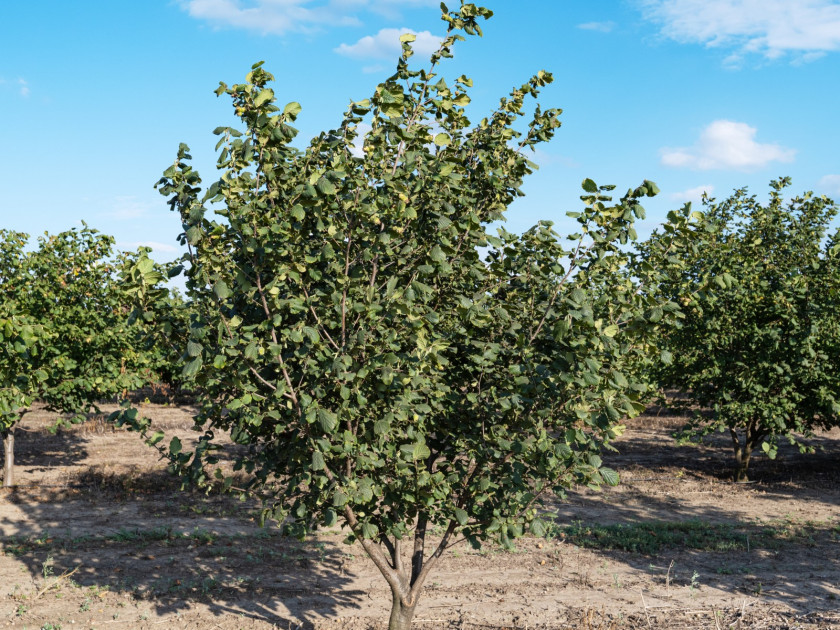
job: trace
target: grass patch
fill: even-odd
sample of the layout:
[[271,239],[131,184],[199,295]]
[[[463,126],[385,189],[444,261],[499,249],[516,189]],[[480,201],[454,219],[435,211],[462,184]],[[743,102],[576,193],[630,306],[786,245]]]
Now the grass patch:
[[[10,537],[0,544],[0,553],[17,557],[36,551],[74,551],[94,545],[106,543],[131,545],[144,547],[149,544],[156,543],[166,546],[181,544],[192,544],[206,546],[217,544],[232,545],[247,541],[266,541],[272,539],[288,539],[280,530],[258,530],[245,534],[219,534],[196,527],[190,532],[178,532],[168,525],[146,529],[136,528],[122,528],[113,533],[104,535],[62,536],[55,536],[49,533],[44,533],[38,536]],[[317,551],[321,548],[310,542],[308,546]]]
[[836,525],[826,523],[802,522],[788,520],[749,525],[719,524],[691,520],[678,522],[651,521],[606,525],[578,522],[565,526],[553,525],[547,537],[564,540],[583,548],[622,551],[654,556],[665,549],[687,549],[710,552],[748,551],[752,549],[778,549],[784,544],[802,544],[811,546],[816,544],[816,537],[823,535],[830,537],[836,536]]

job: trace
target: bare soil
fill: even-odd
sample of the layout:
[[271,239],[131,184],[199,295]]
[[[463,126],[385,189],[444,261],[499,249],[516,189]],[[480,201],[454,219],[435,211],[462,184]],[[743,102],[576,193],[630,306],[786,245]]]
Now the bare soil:
[[[840,628],[840,432],[816,437],[817,453],[808,456],[786,447],[775,461],[755,458],[749,485],[729,483],[731,454],[724,439],[701,446],[677,446],[670,435],[682,419],[648,414],[633,421],[604,462],[621,472],[622,485],[599,492],[580,490],[548,507],[556,522],[546,539],[524,538],[512,553],[492,548],[475,551],[466,546],[451,550],[430,578],[417,611],[416,627],[477,629],[746,628],[780,629]],[[259,528],[256,504],[182,490],[153,452],[134,434],[114,429],[99,418],[53,435],[47,429],[55,417],[41,411],[27,415],[17,434],[18,488],[0,490],[0,627],[39,629],[76,628],[314,629],[357,630],[384,627],[391,598],[384,582],[358,545],[344,545],[341,532],[325,532],[304,543],[281,536],[276,528]],[[190,407],[144,405],[156,425],[185,439],[191,435]],[[684,527],[705,543],[664,539]]]

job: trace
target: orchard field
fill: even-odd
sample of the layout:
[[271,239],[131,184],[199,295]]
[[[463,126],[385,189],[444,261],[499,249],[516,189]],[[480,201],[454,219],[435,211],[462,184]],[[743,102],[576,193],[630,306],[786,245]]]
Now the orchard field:
[[[416,34],[400,34],[397,68],[364,99],[347,104],[338,125],[301,144],[295,125],[303,106],[277,100],[274,77],[259,60],[236,85],[220,82],[215,94],[231,102],[240,127],[216,127],[219,179],[203,181],[184,142],[155,186],[181,221],[180,259],[155,263],[148,247],[120,253],[114,239],[88,226],[38,237],[0,228],[0,431],[4,459],[0,511],[0,623],[17,628],[318,628],[325,629],[516,628],[840,628],[840,468],[840,235],[837,204],[826,196],[788,194],[789,176],[772,180],[766,203],[743,187],[721,201],[704,194],[701,211],[686,203],[641,241],[636,230],[659,186],[646,179],[625,190],[583,178],[573,234],[544,219],[518,234],[499,226],[537,165],[528,158],[559,131],[562,109],[543,107],[541,93],[555,78],[539,69],[479,119],[467,117],[472,78],[443,78],[441,66],[494,12],[464,1],[458,8],[440,7],[446,32],[424,66],[415,65]],[[162,392],[190,392],[188,399],[168,399]]]
[[[628,431],[614,443],[619,452],[604,455],[605,463],[620,472],[622,484],[596,492],[584,489],[571,492],[566,502],[550,501],[547,513],[557,515],[545,538],[526,536],[509,552],[490,544],[476,552],[463,542],[444,556],[417,609],[414,628],[640,628],[839,628],[840,620],[840,488],[837,465],[840,431],[821,433],[812,442],[820,448],[813,456],[782,448],[776,460],[756,459],[750,484],[731,483],[731,454],[720,444],[675,446],[670,434],[686,420],[654,408],[628,424]],[[257,526],[258,505],[243,505],[233,497],[179,491],[179,483],[133,433],[116,429],[99,418],[50,434],[53,415],[36,409],[26,417],[17,435],[18,488],[4,489],[0,506],[3,552],[0,562],[0,598],[3,627],[32,628],[361,629],[386,627],[388,589],[358,543],[347,546],[338,530],[320,531],[303,543],[280,534],[275,525]],[[140,406],[158,425],[189,443],[192,407],[149,403]]]

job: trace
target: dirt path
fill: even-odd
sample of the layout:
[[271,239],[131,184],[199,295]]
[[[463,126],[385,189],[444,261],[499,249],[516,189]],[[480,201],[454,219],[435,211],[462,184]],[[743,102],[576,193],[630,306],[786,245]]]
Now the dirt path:
[[[459,548],[450,553],[431,577],[417,611],[417,628],[840,628],[840,435],[823,436],[818,442],[827,450],[807,458],[785,449],[776,462],[756,459],[752,485],[728,483],[729,452],[722,445],[678,448],[668,436],[676,420],[646,416],[634,422],[606,462],[622,473],[622,485],[600,493],[576,492],[550,508],[557,519],[550,538],[521,540],[515,552]],[[390,600],[386,586],[358,546],[344,546],[340,532],[325,533],[303,544],[257,526],[255,506],[224,498],[179,492],[154,455],[133,436],[96,422],[53,436],[43,430],[50,418],[32,413],[18,436],[19,489],[0,494],[0,528],[4,554],[0,556],[0,626],[19,628],[211,628],[232,629],[305,628],[353,630],[381,627]],[[189,435],[189,410],[149,406],[157,422],[185,437]]]

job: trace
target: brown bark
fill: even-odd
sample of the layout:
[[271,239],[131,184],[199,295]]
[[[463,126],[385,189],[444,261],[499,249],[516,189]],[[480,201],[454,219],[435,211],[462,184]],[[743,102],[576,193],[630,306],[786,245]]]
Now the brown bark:
[[14,474],[14,427],[12,427],[2,433],[4,456],[4,470],[3,487],[11,487],[15,485]]
[[389,620],[388,630],[410,630],[412,621],[414,615],[416,604],[416,599],[413,605],[409,606],[405,605],[400,594],[396,592],[393,592],[392,608]]
[[734,473],[734,481],[737,483],[745,483],[749,481],[748,476],[748,470],[752,453],[756,447],[767,434],[766,432],[758,431],[756,422],[750,422],[746,428],[744,444],[742,445],[735,429],[730,427],[730,432],[732,439],[736,463],[736,467]]

